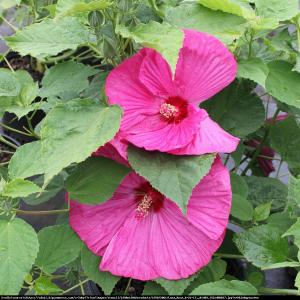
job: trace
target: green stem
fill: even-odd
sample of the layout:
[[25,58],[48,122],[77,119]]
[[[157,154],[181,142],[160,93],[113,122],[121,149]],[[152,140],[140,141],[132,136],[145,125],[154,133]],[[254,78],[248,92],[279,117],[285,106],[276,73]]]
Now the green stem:
[[245,259],[244,256],[241,255],[231,254],[215,253],[214,256],[222,258],[237,259]]
[[101,57],[102,55],[102,54],[95,46],[90,43],[89,42],[88,46]]
[[83,295],[85,295],[84,286],[82,285],[84,285],[79,279],[80,288],[82,296]]
[[70,50],[59,56],[55,57],[48,58],[44,61],[41,62],[45,63],[55,63],[65,59],[73,55],[75,52],[74,50]]
[[2,136],[0,134],[0,142],[1,142],[9,146],[14,149],[16,149],[19,147],[14,144],[8,141]]
[[268,125],[265,131],[265,133],[259,145],[254,152],[251,159],[249,163],[242,173],[242,174],[240,175],[245,176],[248,170],[253,166],[256,161],[257,157],[259,156],[264,145],[268,138],[270,131],[271,125],[275,123],[276,118],[280,111],[281,110],[277,109],[273,117],[271,122]]
[[124,292],[124,296],[128,294],[128,290],[131,284],[132,280],[132,279],[131,277],[128,281],[128,283]]
[[12,24],[2,15],[0,15],[0,19],[1,17],[6,24],[7,22],[7,26],[8,25],[15,31],[19,30]]
[[14,73],[15,73],[15,71],[5,56],[3,56],[3,58],[10,70]]
[[20,134],[27,136],[32,136],[32,134],[29,134],[22,131],[20,131],[16,129],[6,125],[2,123],[0,123],[0,126],[10,131]]
[[251,29],[250,35],[249,48],[248,55],[248,59],[251,58],[252,54],[252,50],[253,36],[253,32]]
[[258,291],[259,293],[269,295],[267,294],[280,295],[295,295],[299,296],[299,294],[298,290],[292,289],[281,289],[267,288],[261,287],[263,288],[258,288]]
[[20,215],[40,216],[44,215],[48,215],[59,214],[68,213],[69,211],[69,209],[54,210],[46,211],[28,211],[16,209],[13,210],[13,211]]
[[79,287],[83,284],[89,281],[89,279],[85,279],[85,280],[81,282],[66,290],[61,293],[64,294],[65,294]]

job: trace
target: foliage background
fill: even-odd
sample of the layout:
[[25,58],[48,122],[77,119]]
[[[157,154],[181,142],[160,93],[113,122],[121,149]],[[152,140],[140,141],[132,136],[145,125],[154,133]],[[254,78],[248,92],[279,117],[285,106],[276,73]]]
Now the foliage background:
[[[86,291],[88,282],[92,281],[98,284],[104,294],[183,295],[215,295],[286,294],[297,295],[300,287],[299,263],[300,229],[299,209],[300,201],[300,132],[299,123],[300,101],[300,16],[298,0],[249,0],[146,1],[124,0],[3,0],[0,4],[1,20],[12,28],[14,35],[4,38],[9,49],[1,56],[0,83],[0,114],[13,113],[25,123],[20,130],[7,123],[0,124],[5,131],[21,135],[32,141],[21,146],[16,144],[4,135],[0,136],[1,143],[9,148],[1,148],[1,155],[9,154],[9,159],[1,162],[0,203],[0,295],[24,293],[34,295],[71,293],[77,286],[82,294]],[[121,108],[107,106],[103,88],[107,72],[144,45],[160,51],[174,69],[183,36],[179,28],[191,28],[213,34],[225,43],[234,54],[239,64],[237,80],[224,90],[203,105],[213,119],[229,132],[241,138],[241,142],[236,152],[224,156],[224,160],[231,172],[233,203],[230,220],[231,228],[239,228],[237,234],[228,229],[225,241],[209,265],[190,278],[178,281],[157,280],[144,283],[119,278],[98,270],[99,258],[90,253],[68,225],[68,205],[62,198],[58,209],[43,211],[35,209],[36,205],[47,202],[60,191],[67,191],[80,202],[95,204],[95,199],[107,200],[129,170],[105,158],[89,158],[93,151],[113,138],[120,125]],[[184,210],[189,195],[194,186],[194,174],[201,178],[208,172],[212,161],[211,155],[181,158],[130,148],[129,160],[133,168],[150,181],[153,186],[174,200]],[[286,268],[293,274],[290,289],[270,288],[266,287],[264,270]],[[46,227],[37,232],[23,217],[27,215],[44,219],[55,215],[55,225]],[[278,169],[267,177],[263,171],[259,158],[276,164]],[[33,121],[40,110],[46,115],[39,123]],[[287,112],[288,117],[280,122],[276,121],[277,116]],[[276,152],[275,156],[265,151],[265,147],[271,148]],[[176,172],[179,176],[176,184],[171,180]],[[161,174],[160,185],[153,174]],[[30,210],[24,210],[24,203],[34,207]],[[185,167],[189,165],[193,172],[186,174]],[[181,184],[184,180],[189,182],[183,191]],[[242,265],[242,273],[232,269]],[[258,141],[255,146],[248,145],[251,140]],[[282,174],[281,167],[286,165],[288,170]],[[288,178],[288,184],[281,183],[283,178]],[[20,54],[17,60],[15,51]]]

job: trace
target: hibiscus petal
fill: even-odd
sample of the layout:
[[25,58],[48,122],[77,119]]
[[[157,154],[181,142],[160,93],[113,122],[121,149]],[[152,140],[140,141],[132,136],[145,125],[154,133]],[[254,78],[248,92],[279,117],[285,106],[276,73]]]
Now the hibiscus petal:
[[100,265],[100,269],[104,271],[108,271],[115,275],[129,277],[141,280],[151,280],[159,277],[163,277],[170,280],[174,280],[188,277],[209,263],[213,254],[220,245],[224,237],[224,235],[217,240],[212,240],[187,221],[175,203],[165,198],[162,208],[156,213],[151,213],[143,219],[139,220],[132,215],[124,224],[124,225],[113,238],[105,252]]
[[198,228],[209,237],[217,240],[223,235],[224,229],[227,225],[230,212],[232,195],[229,172],[223,165],[220,158],[217,157],[208,175],[207,174],[194,189],[188,203],[187,214],[188,219],[192,224]]
[[139,76],[140,81],[145,85],[152,94],[156,96],[167,97],[175,95],[175,89],[173,83],[172,77],[172,73],[169,65],[163,57],[159,53],[152,49],[147,48],[143,48],[141,51],[144,57],[143,61],[141,65]]
[[214,152],[223,153],[230,153],[234,151],[237,147],[239,143],[240,139],[231,135],[222,129],[218,124],[208,117],[201,121],[197,131],[192,140],[189,144],[184,147],[170,152],[170,153],[178,155],[185,155],[183,154],[192,155],[201,155],[207,153],[216,153]]
[[235,78],[237,70],[237,64],[234,57],[224,45],[218,40],[210,35],[192,30],[184,30],[185,35],[184,44],[180,51],[175,76],[175,82],[180,92],[180,96],[190,102],[199,103],[210,98],[231,83]]
[[105,249],[112,238],[118,231],[130,214],[135,210],[136,206],[135,193],[135,188],[146,181],[133,172],[126,176],[115,192],[112,198],[105,202],[105,203],[94,206],[90,205],[80,204],[74,201],[71,202],[70,217],[70,224],[73,229],[86,244],[91,251],[98,255],[103,255]]
[[128,166],[127,152],[128,144],[123,135],[119,131],[116,136],[115,136],[113,140],[107,143],[103,146],[97,149],[93,154],[93,156],[102,156],[113,160],[121,164]]
[[154,116],[146,116],[142,119],[142,115],[136,116],[136,120],[140,121],[130,128],[130,132],[127,136],[126,139],[133,144],[139,147],[145,148],[145,149],[150,151],[157,150],[163,152],[167,152],[184,147],[191,142],[198,130],[200,121],[208,117],[205,110],[201,110],[189,104],[188,111],[188,116],[179,123],[168,123],[162,119],[160,115],[158,114]]

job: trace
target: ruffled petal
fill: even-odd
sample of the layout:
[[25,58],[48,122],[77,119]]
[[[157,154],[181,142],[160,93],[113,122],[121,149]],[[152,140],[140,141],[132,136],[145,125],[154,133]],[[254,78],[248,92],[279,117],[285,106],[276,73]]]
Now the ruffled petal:
[[219,247],[223,239],[224,235],[217,240],[212,240],[187,221],[175,203],[165,198],[162,208],[156,213],[151,213],[143,219],[139,220],[132,215],[127,220],[124,225],[113,238],[105,252],[100,265],[100,269],[104,271],[108,271],[115,275],[129,277],[141,280],[151,280],[159,277],[163,277],[170,280],[174,280],[188,277],[209,263],[213,254]]
[[139,76],[140,81],[144,84],[153,95],[161,97],[167,97],[175,95],[175,88],[173,83],[172,74],[169,64],[166,61],[161,54],[152,49],[146,48],[142,48],[141,52],[144,57],[143,61],[141,65]]
[[230,212],[232,195],[229,172],[223,165],[220,158],[217,157],[210,171],[193,190],[192,195],[188,202],[187,213],[188,220],[210,238],[217,240],[223,233],[227,225]]
[[113,160],[121,164],[128,166],[127,151],[128,146],[128,142],[125,140],[125,136],[119,132],[116,135],[113,140],[107,143],[103,146],[97,149],[93,154],[93,156],[102,156]]
[[217,39],[205,33],[199,32],[192,30],[184,30],[185,37],[184,40],[184,44],[180,51],[175,76],[175,83],[180,92],[180,96],[190,102],[199,103],[208,99],[223,89],[233,81],[236,75],[237,69],[237,64],[234,57],[224,45]]
[[234,151],[237,147],[239,143],[240,139],[231,135],[222,129],[218,124],[208,117],[201,121],[197,131],[192,140],[189,144],[184,147],[170,152],[171,154],[182,155],[200,155],[208,153],[230,153]]
[[185,146],[191,142],[199,127],[199,123],[207,117],[205,110],[201,110],[189,104],[188,111],[188,116],[179,123],[169,123],[163,120],[159,114],[152,116],[136,116],[136,120],[140,122],[131,127],[126,138],[127,140],[138,147],[144,148],[150,151],[157,150],[163,152],[168,152]]
[[111,199],[102,204],[93,206],[78,203],[74,201],[71,202],[70,215],[70,224],[73,229],[86,244],[91,251],[98,255],[103,255],[105,249],[113,237],[118,231],[130,215],[136,209],[135,189],[137,187],[145,181],[144,179],[132,172],[124,178]]

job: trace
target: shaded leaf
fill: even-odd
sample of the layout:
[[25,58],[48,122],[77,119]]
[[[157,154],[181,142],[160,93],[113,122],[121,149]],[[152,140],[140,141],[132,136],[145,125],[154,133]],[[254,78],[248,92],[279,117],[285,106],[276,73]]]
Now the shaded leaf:
[[129,169],[122,165],[103,157],[93,157],[88,159],[84,162],[78,165],[68,178],[66,184],[67,189],[71,198],[81,203],[98,204],[103,202],[112,197],[114,192],[124,177],[129,173]]
[[254,221],[256,221],[258,222],[266,220],[269,217],[272,203],[270,202],[268,203],[264,203],[259,205],[254,209],[254,213],[253,215]]
[[74,260],[78,257],[82,247],[82,243],[79,238],[68,225],[55,225],[57,226],[46,227],[39,231],[38,236],[39,241],[40,245],[40,250],[37,257],[36,261],[36,265],[40,267],[43,271],[50,274],[55,271],[60,267]]
[[130,164],[137,173],[147,179],[151,184],[155,188],[163,194],[177,203],[181,210],[185,213],[187,203],[192,193],[193,189],[199,182],[209,171],[216,155],[188,156],[179,156],[157,152],[159,151],[150,152],[131,146],[128,149],[128,157]]

